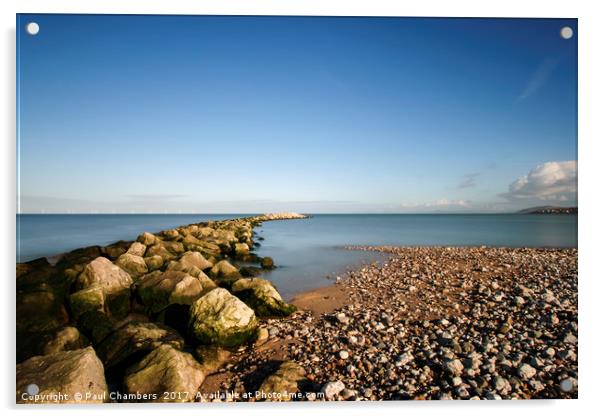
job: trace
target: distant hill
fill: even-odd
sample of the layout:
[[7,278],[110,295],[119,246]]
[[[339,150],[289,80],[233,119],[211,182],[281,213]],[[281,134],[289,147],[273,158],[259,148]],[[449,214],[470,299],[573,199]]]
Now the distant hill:
[[517,213],[522,214],[578,214],[578,207],[571,207],[549,206],[540,206],[538,207],[533,207],[524,209],[517,212]]

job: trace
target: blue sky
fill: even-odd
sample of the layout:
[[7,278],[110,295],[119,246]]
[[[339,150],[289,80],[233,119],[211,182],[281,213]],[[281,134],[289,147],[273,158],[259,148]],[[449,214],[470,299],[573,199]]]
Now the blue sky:
[[[20,212],[259,212],[285,210],[308,212],[456,212],[507,211],[540,204],[574,204],[576,199],[577,59],[577,20],[571,19],[460,19],[60,15],[18,15],[18,83]],[[28,35],[23,28],[32,20],[41,26],[36,36]],[[575,31],[572,39],[562,39],[559,30],[568,25]]]

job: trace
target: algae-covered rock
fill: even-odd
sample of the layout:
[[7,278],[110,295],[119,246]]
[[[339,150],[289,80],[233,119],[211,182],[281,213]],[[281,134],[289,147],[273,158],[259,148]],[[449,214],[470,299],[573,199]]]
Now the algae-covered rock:
[[261,260],[261,266],[262,268],[267,270],[272,269],[275,267],[273,259],[270,257],[263,257]]
[[62,351],[67,351],[80,349],[89,345],[89,340],[76,328],[69,325],[49,331],[37,332],[16,332],[17,348],[16,356],[17,362],[21,362],[31,357],[36,356],[52,354]]
[[[16,403],[54,403],[55,398],[61,403],[101,403],[108,399],[103,365],[96,355],[93,348],[89,347],[83,349],[70,351],[64,351],[44,356],[33,357],[16,366]],[[38,387],[38,396],[46,400],[37,402],[28,394],[27,387],[33,383]],[[83,396],[79,401],[76,396],[79,392]]]
[[192,251],[185,252],[177,261],[171,262],[168,267],[168,270],[174,270],[183,271],[189,273],[193,268],[201,271],[212,267],[214,265],[206,260],[200,252]]
[[146,245],[145,245],[137,241],[132,243],[129,247],[127,251],[127,253],[138,256],[143,257],[146,251]]
[[180,235],[178,231],[179,230],[173,229],[169,230],[166,230],[161,233],[162,237],[166,240],[174,240],[178,238],[179,238]]
[[147,247],[147,249],[145,254],[145,258],[154,256],[158,256],[162,257],[162,260],[165,261],[176,259],[176,255],[166,249],[161,243],[157,243]]
[[103,290],[99,284],[79,291],[74,293],[69,296],[69,304],[72,315],[76,319],[80,317],[84,313],[90,311],[104,311],[105,305],[105,298]]
[[220,283],[227,285],[231,284],[238,279],[242,278],[242,276],[236,267],[235,267],[226,260],[222,260],[215,264],[210,271],[210,276],[215,279]]
[[144,233],[138,236],[137,241],[146,246],[154,245],[157,241],[157,237],[153,234],[148,232],[144,232]]
[[148,271],[152,272],[153,271],[161,268],[163,264],[163,258],[159,255],[152,255],[154,256],[144,257],[144,260],[147,266],[148,270]]
[[47,338],[42,342],[40,349],[40,354],[45,355],[54,354],[63,351],[67,351],[79,349],[86,347],[89,343],[86,337],[81,334],[77,328],[71,326],[67,326],[58,329],[49,334]]
[[234,247],[235,252],[237,256],[243,256],[248,255],[250,251],[249,246],[245,243],[236,243]]
[[[199,388],[205,379],[205,375],[201,366],[192,355],[178,350],[169,345],[163,345],[152,351],[139,362],[127,370],[124,380],[124,388],[127,393],[155,395],[156,399],[151,399],[152,402],[187,402],[194,401]],[[164,396],[165,392],[174,396]]]
[[283,301],[282,297],[270,282],[264,279],[258,278],[242,278],[232,284],[232,293],[241,299],[255,311],[258,316],[288,316],[296,310],[294,306]]
[[259,389],[261,395],[257,400],[280,401],[288,401],[295,398],[299,391],[299,384],[305,377],[305,370],[299,365],[292,361],[284,361],[275,373],[269,376],[264,380]]
[[239,345],[254,338],[257,325],[257,321],[254,312],[244,303],[223,288],[216,288],[199,299],[192,305],[190,310],[189,331],[193,337],[203,344],[213,344],[226,347]]
[[148,272],[148,268],[145,261],[143,257],[128,252],[118,257],[115,264],[120,267],[126,272],[134,279],[135,279],[147,273]]
[[16,297],[16,325],[17,331],[30,332],[48,331],[64,325],[68,323],[69,319],[67,312],[63,303],[63,293],[48,285],[43,284],[38,286],[35,290],[22,292],[18,291]]
[[165,344],[169,345],[177,349],[182,349],[184,345],[184,340],[176,331],[166,326],[149,322],[139,322],[135,321],[126,324],[113,332],[101,342],[96,351],[106,367],[112,367],[123,363],[134,354],[149,352]]
[[171,270],[166,272],[156,271],[143,276],[136,284],[136,292],[141,302],[152,312],[160,312],[172,304],[189,305],[210,290],[216,287],[215,283],[207,277],[199,278],[191,276],[185,272]]
[[77,328],[83,333],[95,344],[100,343],[104,338],[110,334],[113,328],[114,320],[104,311],[97,310],[95,311],[87,311],[80,315],[77,321]]

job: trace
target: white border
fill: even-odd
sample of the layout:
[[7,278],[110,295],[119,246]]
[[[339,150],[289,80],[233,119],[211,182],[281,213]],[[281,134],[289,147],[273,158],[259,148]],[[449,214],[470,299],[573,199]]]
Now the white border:
[[562,17],[579,18],[579,274],[579,320],[580,324],[579,375],[579,400],[572,401],[442,402],[332,404],[317,406],[310,405],[198,405],[176,408],[165,405],[141,406],[130,405],[108,406],[103,408],[65,407],[48,407],[38,412],[44,416],[59,417],[88,415],[95,417],[143,413],[150,416],[163,417],[173,411],[179,414],[195,414],[261,416],[268,414],[285,414],[289,417],[320,413],[364,416],[368,413],[391,415],[428,415],[449,417],[531,415],[557,416],[561,417],[591,415],[602,405],[597,405],[601,379],[602,349],[600,304],[602,275],[599,267],[602,211],[599,196],[601,174],[599,170],[602,110],[599,104],[601,97],[600,91],[602,23],[593,1],[564,0],[530,1],[521,0],[491,1],[449,0],[408,2],[376,0],[357,1],[349,0],[294,1],[290,0],[162,0],[23,0],[17,1],[5,0],[0,3],[3,29],[2,56],[2,126],[4,133],[1,155],[2,189],[2,238],[0,242],[0,258],[3,269],[2,281],[4,336],[0,349],[2,353],[1,384],[2,404],[9,416],[35,413],[33,409],[14,408],[14,283],[16,190],[15,185],[15,13],[108,13],[131,14],[237,14],[367,16],[451,16],[506,17]]

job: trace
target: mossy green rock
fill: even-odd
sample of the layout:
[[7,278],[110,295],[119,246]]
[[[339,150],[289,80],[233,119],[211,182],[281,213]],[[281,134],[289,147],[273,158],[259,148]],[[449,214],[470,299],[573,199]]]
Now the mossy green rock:
[[157,241],[157,237],[153,234],[148,232],[144,232],[144,233],[138,236],[137,241],[146,246],[154,245]]
[[192,337],[204,344],[212,344],[227,347],[239,345],[255,338],[257,320],[253,311],[243,302],[223,288],[216,288],[197,300],[190,309],[189,331]]
[[193,268],[202,271],[213,267],[213,264],[206,260],[204,256],[200,252],[192,251],[185,252],[177,261],[171,262],[168,267],[168,270],[175,270],[179,271],[190,272]]
[[173,304],[186,305],[190,305],[200,297],[216,287],[215,283],[205,275],[201,273],[203,277],[194,277],[186,273],[179,271],[171,270],[166,272],[156,271],[148,274],[139,279],[136,285],[136,292],[141,302],[152,312],[158,313]]
[[69,296],[69,304],[72,315],[76,319],[80,317],[84,313],[90,311],[104,311],[105,303],[105,298],[103,290],[101,286],[92,286],[94,287],[87,288],[74,293]]
[[[16,403],[40,403],[27,398],[27,389],[30,384],[35,383],[39,389],[38,395],[50,399],[61,394],[65,397],[62,403],[102,403],[108,399],[107,386],[105,379],[103,366],[91,346],[83,349],[70,351],[62,351],[51,355],[33,357],[16,366]],[[76,396],[77,392],[85,396],[79,401]]]
[[162,257],[158,255],[153,255],[155,256],[144,257],[144,260],[147,266],[149,272],[150,271],[151,272],[157,270],[161,268],[164,262]]
[[184,345],[184,340],[176,331],[166,326],[149,322],[143,322],[133,321],[119,328],[106,337],[98,347],[96,351],[106,367],[112,367],[123,363],[134,354],[149,352],[159,347],[165,343],[177,349],[182,349]]
[[221,284],[228,286],[234,282],[242,277],[242,276],[238,269],[231,264],[226,260],[222,260],[215,264],[210,271],[210,276],[215,279]]
[[126,272],[134,279],[136,279],[149,272],[145,261],[143,257],[130,253],[125,253],[118,257],[115,264],[121,268]]
[[[127,369],[124,380],[124,388],[127,393],[157,394],[157,399],[151,402],[189,402],[194,401],[198,391],[205,378],[205,374],[201,366],[191,354],[180,351],[169,345],[161,345],[146,356],[138,363]],[[167,397],[163,396],[165,392],[176,395]]]
[[259,278],[243,278],[232,284],[232,293],[241,299],[255,311],[258,316],[288,316],[296,310],[295,306],[285,302],[272,284],[267,280]]

